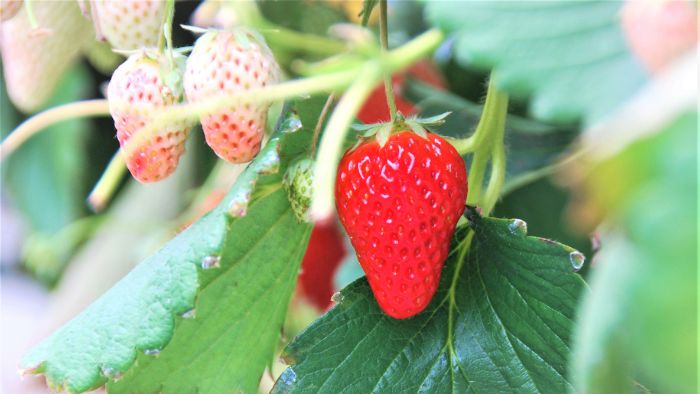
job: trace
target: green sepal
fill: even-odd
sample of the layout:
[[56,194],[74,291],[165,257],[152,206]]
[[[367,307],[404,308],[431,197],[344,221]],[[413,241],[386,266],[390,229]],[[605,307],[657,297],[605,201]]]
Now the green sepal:
[[434,127],[442,125],[445,121],[448,116],[453,112],[448,111],[441,114],[425,118],[421,118],[413,116],[408,119],[410,121],[414,121],[424,127]]

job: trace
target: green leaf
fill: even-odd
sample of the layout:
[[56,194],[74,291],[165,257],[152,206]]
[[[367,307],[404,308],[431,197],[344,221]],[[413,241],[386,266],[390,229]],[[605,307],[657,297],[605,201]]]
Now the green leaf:
[[294,392],[481,392],[540,391],[563,392],[572,388],[566,378],[570,336],[577,301],[585,285],[572,268],[571,258],[579,259],[580,253],[559,243],[526,235],[524,221],[486,218],[470,217],[474,233],[468,256],[463,260],[471,236],[467,227],[458,228],[439,289],[428,308],[418,316],[405,320],[392,319],[380,311],[365,279],[360,279],[343,290],[338,304],[293,341],[285,350],[285,360],[292,365],[282,374],[273,391],[277,393]]
[[471,1],[464,2],[429,1],[426,5],[426,16],[431,23],[454,35],[454,51],[459,64],[485,69],[494,68],[498,87],[517,96],[532,95],[531,110],[536,117],[549,121],[568,123],[583,119],[586,124],[590,124],[611,112],[632,95],[649,77],[628,49],[621,27],[619,12],[623,2],[609,1],[582,1],[556,0],[544,2],[528,1]]
[[[281,177],[289,162],[307,150],[315,121],[324,101],[314,98],[297,104],[296,111],[290,110],[271,139],[217,208],[187,229],[142,263],[88,308],[31,351],[23,360],[22,367],[45,374],[50,385],[80,392],[96,388],[111,379],[121,379],[109,385],[110,392],[250,392],[256,389],[263,370],[273,354],[310,231],[310,225],[297,223],[281,184]],[[237,207],[247,204],[245,217],[234,217],[229,214],[231,204]],[[301,131],[292,133],[288,128],[298,128],[300,117],[305,126]],[[274,174],[260,175],[276,170]]]
[[[62,122],[48,128],[29,140],[9,157],[3,168],[3,175],[14,202],[28,221],[34,231],[49,234],[54,233],[82,215],[84,211],[84,199],[87,193],[83,182],[87,159],[84,147],[87,136],[88,121],[81,119]],[[62,79],[50,103],[52,106],[85,98],[87,85],[92,81],[85,67],[79,66],[71,69]],[[9,133],[18,124],[8,124],[3,120],[3,134]],[[3,99],[3,107],[7,106],[8,100]]]
[[[506,187],[509,188],[518,183],[522,182],[530,173],[550,164],[569,147],[571,143],[578,135],[578,128],[556,126],[515,115],[509,114],[506,120],[506,134],[505,138],[508,149]],[[404,93],[408,98],[416,102],[421,111],[421,115],[440,114],[446,112],[451,112],[443,124],[432,129],[442,135],[462,138],[475,129],[483,110],[483,106],[472,102],[449,92],[438,89],[417,81],[408,81]]]
[[[493,215],[499,217],[517,217],[527,222],[529,231],[550,239],[555,239],[580,251],[588,257],[592,254],[591,241],[589,235],[580,233],[567,219],[571,216],[567,211],[575,199],[575,195],[573,191],[560,186],[550,179],[542,178],[535,181],[519,187],[504,195],[495,207]],[[590,265],[585,265],[579,273],[585,276],[585,272],[589,269]]]
[[654,392],[695,392],[697,387],[697,247],[698,237],[697,216],[698,190],[697,111],[681,116],[655,135],[632,144],[619,154],[595,166],[587,182],[587,193],[610,220],[607,233],[601,236],[601,250],[591,271],[591,292],[584,300],[575,339],[572,375],[578,389],[583,392],[632,392],[634,379]]

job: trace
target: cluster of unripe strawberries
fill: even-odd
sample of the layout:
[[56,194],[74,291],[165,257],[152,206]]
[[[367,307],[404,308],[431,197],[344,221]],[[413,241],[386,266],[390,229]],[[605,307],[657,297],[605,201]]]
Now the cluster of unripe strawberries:
[[[279,80],[280,70],[270,50],[261,37],[251,31],[239,29],[235,31],[208,31],[197,40],[191,53],[186,59],[179,53],[166,54],[150,50],[143,50],[133,54],[114,72],[108,88],[108,98],[119,141],[123,149],[135,134],[154,121],[160,111],[182,102],[201,103],[219,97],[266,86]],[[250,161],[260,149],[264,132],[269,104],[243,101],[207,112],[200,119],[207,143],[219,157],[233,163],[244,163]],[[158,181],[173,173],[185,148],[185,144],[191,125],[188,121],[164,122],[134,147],[124,149],[127,166],[134,177],[142,182]]]

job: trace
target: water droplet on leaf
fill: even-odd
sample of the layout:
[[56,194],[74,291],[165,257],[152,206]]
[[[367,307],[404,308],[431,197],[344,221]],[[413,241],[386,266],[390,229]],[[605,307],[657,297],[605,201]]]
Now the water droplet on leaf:
[[332,295],[331,300],[331,301],[337,304],[342,302],[344,298],[344,297],[340,292],[336,292]]
[[515,219],[510,222],[510,223],[508,227],[510,232],[515,235],[519,235],[523,236],[527,234],[527,223],[524,221],[520,219]]
[[295,383],[297,379],[296,373],[290,368],[288,368],[279,378],[284,385],[291,385]]
[[196,312],[195,308],[193,308],[185,312],[181,315],[181,317],[187,319],[196,317]]
[[577,271],[581,269],[585,261],[585,257],[581,252],[577,251],[572,251],[569,255],[569,259],[574,270]]
[[160,354],[161,350],[159,349],[146,349],[145,351],[144,349],[144,354],[148,356],[157,356]]
[[120,379],[121,378],[123,374],[115,369],[110,367],[102,367],[101,370],[102,374],[109,379],[116,380]]
[[207,269],[216,268],[220,267],[220,257],[211,255],[213,256],[207,256],[203,258],[201,262],[201,266],[203,269]]

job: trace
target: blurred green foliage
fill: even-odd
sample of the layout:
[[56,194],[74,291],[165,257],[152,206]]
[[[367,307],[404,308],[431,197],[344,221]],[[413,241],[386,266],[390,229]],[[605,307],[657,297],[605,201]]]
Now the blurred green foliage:
[[619,154],[597,165],[588,178],[589,201],[609,220],[608,231],[602,239],[602,248],[591,273],[591,294],[585,299],[579,319],[579,330],[575,344],[573,377],[582,392],[631,392],[635,380],[654,392],[694,392],[697,387],[697,245],[698,239],[697,216],[698,190],[697,113],[688,113],[678,118],[657,134],[634,143]]

